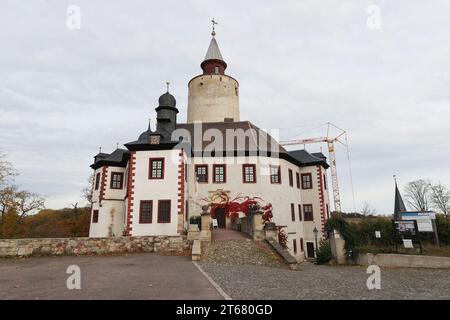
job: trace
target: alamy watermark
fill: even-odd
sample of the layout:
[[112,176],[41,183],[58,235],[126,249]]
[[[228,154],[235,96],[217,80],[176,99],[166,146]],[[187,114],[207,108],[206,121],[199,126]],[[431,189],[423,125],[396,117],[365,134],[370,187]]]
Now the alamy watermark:
[[72,290],[76,289],[79,290],[81,289],[81,270],[79,266],[75,265],[71,265],[67,267],[66,273],[71,275],[67,278],[66,283],[67,289]]
[[367,268],[366,273],[371,275],[367,278],[366,284],[368,289],[371,290],[377,289],[377,290],[381,289],[381,270],[379,266],[375,265],[369,265]]
[[[281,150],[279,143],[277,141],[279,138],[279,129],[262,130],[250,127],[245,129],[241,128],[227,128],[220,130],[217,128],[209,128],[204,130],[202,122],[194,122],[192,131],[183,128],[179,128],[173,131],[171,137],[171,141],[178,141],[178,143],[174,148],[171,157],[172,163],[178,163],[179,159],[179,150],[183,150],[187,155],[192,155],[203,164],[212,164],[221,161],[225,164],[243,164],[251,162],[259,165],[261,175],[270,175],[269,167],[279,165],[279,161]],[[191,163],[191,159],[187,158],[184,163]]]
[[381,29],[381,10],[379,6],[374,4],[373,5],[369,5],[366,10],[367,16],[366,24],[368,29],[371,30],[377,30]]
[[66,22],[66,27],[70,30],[77,30],[81,29],[81,10],[79,6],[75,5],[72,5],[68,6],[66,11],[67,15]]

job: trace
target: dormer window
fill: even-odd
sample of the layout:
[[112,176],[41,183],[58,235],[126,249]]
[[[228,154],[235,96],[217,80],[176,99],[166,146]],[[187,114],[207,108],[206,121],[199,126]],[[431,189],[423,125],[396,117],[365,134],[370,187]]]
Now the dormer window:
[[158,144],[160,144],[160,136],[158,135],[152,135],[151,134],[149,143],[153,145]]

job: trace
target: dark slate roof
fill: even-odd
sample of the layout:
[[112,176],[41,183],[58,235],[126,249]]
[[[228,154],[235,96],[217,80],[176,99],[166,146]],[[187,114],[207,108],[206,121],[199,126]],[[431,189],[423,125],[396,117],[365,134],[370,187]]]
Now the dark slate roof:
[[326,160],[326,156],[321,152],[317,152],[316,153],[312,153],[310,154],[316,157],[319,158]]
[[[243,142],[235,136],[233,140],[234,151],[245,151],[251,153],[256,153],[262,151],[271,151],[273,145],[277,151],[286,152],[284,148],[277,143],[277,141],[264,131],[260,129],[249,121],[240,121],[238,122],[216,122],[202,123],[202,132],[204,133],[206,130],[213,129],[220,131],[225,141],[219,141],[222,147],[222,150],[216,149],[218,151],[230,151],[226,149],[227,130],[232,133],[238,131],[245,132],[247,135]],[[193,122],[188,124],[177,124],[177,129],[186,129],[192,138],[194,134],[194,126]],[[198,146],[194,144],[193,149],[194,152],[201,152],[211,144],[211,141],[202,141],[202,145]]]
[[126,167],[130,154],[131,153],[127,150],[123,149],[117,149],[110,154],[105,153],[101,153],[97,154],[94,158],[94,162],[91,166],[91,168],[96,169],[104,165],[122,167]]
[[[237,122],[210,122],[201,124],[202,134],[209,129],[214,129],[219,131],[224,139],[224,141],[212,141],[220,143],[215,145],[214,151],[212,151],[211,141],[201,141],[201,146],[192,141],[194,134],[194,123],[177,124],[176,128],[178,133],[180,128],[186,130],[182,135],[187,146],[183,146],[185,150],[191,149],[191,155],[195,157],[208,156],[219,156],[233,154],[233,156],[244,155],[278,157],[286,160],[296,165],[300,166],[321,165],[325,168],[329,167],[326,161],[326,157],[321,153],[310,154],[305,150],[288,151],[284,148],[272,137],[267,133],[248,121],[241,121]],[[141,134],[137,140],[124,145],[130,150],[169,150],[174,148],[179,142],[179,140],[173,141],[169,138],[161,136],[161,140],[160,144],[150,144],[150,135],[156,134],[149,129]],[[245,133],[245,139],[242,141],[235,136],[233,140],[233,150],[227,149],[226,139],[228,129],[228,134],[232,134],[238,130]]]
[[401,220],[400,212],[406,212],[406,208],[403,201],[402,197],[399,190],[398,189],[396,181],[395,184],[395,194],[394,213],[394,220]]
[[[321,153],[310,153],[303,149],[299,149],[301,150],[297,150],[289,151],[289,154],[305,165],[312,165],[321,164],[325,162],[326,164],[326,157]],[[328,165],[325,166],[328,168]]]
[[161,107],[162,106],[175,108],[176,106],[176,101],[175,97],[168,92],[167,92],[160,96],[158,101],[159,103],[159,107]]
[[[235,146],[234,150],[227,150],[226,145],[226,141],[222,142],[222,150],[216,149],[215,155],[219,151],[226,152],[234,151],[234,155],[245,153],[245,155],[265,155],[273,157],[279,157],[291,162],[299,166],[320,165],[326,168],[330,167],[326,162],[326,157],[321,153],[310,154],[305,150],[288,151],[283,147],[272,137],[267,133],[248,121],[242,121],[238,122],[220,122],[202,123],[202,131],[204,132],[209,129],[215,129],[220,131],[225,140],[226,136],[227,129],[236,130],[242,130],[248,132],[244,142],[239,145],[237,137],[234,137],[233,146]],[[202,146],[195,145],[191,148],[193,156],[201,156],[207,146],[211,144],[211,141],[202,141]],[[194,132],[194,124],[190,123],[188,124],[177,124],[177,129],[186,129],[192,137]]]
[[[130,150],[164,150],[171,149],[179,142],[170,140],[171,134],[167,130],[161,129],[157,131],[151,131],[149,128],[148,130],[140,134],[138,140],[127,143],[124,145]],[[150,136],[160,136],[160,144],[150,144]]]

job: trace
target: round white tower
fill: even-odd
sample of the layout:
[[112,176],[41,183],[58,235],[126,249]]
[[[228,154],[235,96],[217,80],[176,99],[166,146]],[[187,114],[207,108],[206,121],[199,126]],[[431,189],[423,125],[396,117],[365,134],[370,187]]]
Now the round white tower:
[[224,122],[225,119],[236,121],[240,121],[239,108],[239,84],[237,80],[229,76],[224,74],[227,65],[223,59],[217,43],[215,39],[215,32],[213,29],[212,38],[204,61],[200,64],[204,74],[195,77],[191,79],[188,85],[189,90],[188,101],[188,115],[187,122],[192,123],[196,121],[209,122]]

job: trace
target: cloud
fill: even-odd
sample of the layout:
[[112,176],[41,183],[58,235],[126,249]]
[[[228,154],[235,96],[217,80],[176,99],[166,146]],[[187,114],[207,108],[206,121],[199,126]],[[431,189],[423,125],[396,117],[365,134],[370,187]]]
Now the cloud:
[[[325,128],[311,130],[328,121],[348,130],[356,206],[366,201],[383,213],[393,211],[393,174],[397,174],[401,185],[412,179],[429,178],[450,185],[450,172],[446,159],[450,157],[449,94],[450,43],[448,32],[450,25],[447,15],[450,4],[445,1],[336,1],[211,1],[134,1],[129,3],[104,1],[41,1],[31,2],[3,1],[0,7],[2,49],[0,55],[0,146],[21,173],[17,180],[24,187],[47,195],[47,206],[66,206],[70,198],[74,203],[90,172],[89,164],[100,145],[106,151],[112,151],[117,141],[121,144],[135,139],[147,126],[147,119],[155,117],[154,108],[167,80],[171,82],[171,92],[176,96],[180,110],[179,121],[186,121],[187,82],[201,71],[199,66],[209,43],[209,20],[214,16],[219,22],[217,40],[229,67],[226,71],[240,82],[241,118],[250,120],[262,128],[281,128],[281,138],[322,135]],[[337,159],[344,210],[353,210],[346,149],[337,147]],[[72,31],[66,28],[67,7],[74,4],[81,8],[81,29]],[[369,30],[366,25],[368,5],[378,5],[381,13],[381,29]],[[319,150],[320,146],[310,145],[308,150]]]

